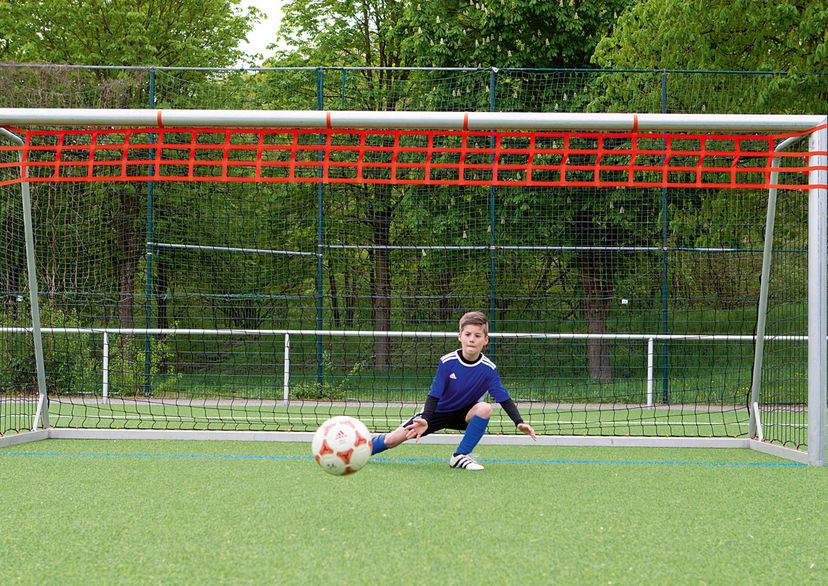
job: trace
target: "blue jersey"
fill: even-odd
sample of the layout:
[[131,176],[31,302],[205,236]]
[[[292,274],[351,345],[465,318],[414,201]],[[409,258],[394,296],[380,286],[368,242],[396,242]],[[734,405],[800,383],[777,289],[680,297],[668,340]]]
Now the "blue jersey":
[[441,357],[431,388],[429,396],[439,399],[434,413],[443,413],[470,409],[487,391],[499,404],[511,398],[502,383],[494,363],[482,354],[475,363],[468,363],[460,356],[461,350],[456,350]]

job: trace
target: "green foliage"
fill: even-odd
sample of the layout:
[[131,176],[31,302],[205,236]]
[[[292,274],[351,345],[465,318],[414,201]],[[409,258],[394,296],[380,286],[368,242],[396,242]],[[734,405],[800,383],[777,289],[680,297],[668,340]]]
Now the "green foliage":
[[[100,340],[99,336],[87,334],[44,333],[42,337],[47,391],[51,394],[74,394],[90,392],[95,385],[99,386],[100,380],[96,375],[100,368],[100,361],[95,349],[95,340]],[[0,363],[0,392],[15,393],[37,392],[37,374],[32,333],[27,333],[4,334],[4,341]],[[47,303],[40,303],[41,323],[46,324],[57,324],[66,328],[81,327],[81,322],[72,313]],[[2,312],[0,316],[0,326],[20,326],[20,317],[15,319],[9,312]],[[29,316],[29,304],[24,302],[18,304],[17,311]],[[31,323],[27,316],[26,323]]]
[[240,0],[171,0],[146,2],[139,0],[78,0],[70,2],[63,0],[16,0],[0,3],[0,30],[4,31],[4,42],[0,46],[0,58],[21,62],[67,63],[91,65],[230,66],[243,56],[237,46],[260,17],[260,12],[253,7],[242,13],[239,8]]
[[825,52],[825,31],[828,20],[828,3],[822,0],[739,0],[728,2],[713,0],[642,0],[632,5],[619,19],[613,32],[600,42],[595,52],[595,62],[604,67],[629,67],[665,69],[708,69],[758,71],[796,71],[802,73],[823,70],[827,62]]
[[603,35],[609,31],[618,15],[632,0],[584,0],[577,2],[540,2],[528,0],[422,0],[407,3],[405,18],[400,24],[400,35],[404,40],[405,54],[415,63],[425,66],[450,66],[544,68],[583,67],[588,64],[594,48]]
[[[828,60],[825,29],[828,24],[828,3],[824,0],[739,0],[732,2],[713,0],[643,0],[634,4],[619,18],[614,30],[597,45],[593,61],[598,66],[608,68],[780,71],[792,74],[770,78],[768,84],[740,98],[748,100],[742,107],[743,111],[783,113],[825,112],[828,94],[820,77],[808,74],[825,70]],[[741,93],[724,84],[720,91],[731,101],[739,99]],[[631,97],[635,94],[630,87],[623,95]]]
[[[81,333],[46,332],[42,333],[47,392],[51,395],[100,395],[102,387],[103,346],[101,334]],[[0,352],[0,393],[24,394],[37,392],[37,378],[33,338],[30,333],[3,334],[3,344]],[[110,394],[115,395],[126,395],[143,392],[145,380],[145,352],[144,339],[114,334],[110,336],[109,357]],[[178,377],[171,365],[172,352],[168,341],[154,336],[151,343],[150,375],[154,377],[163,372],[165,387],[175,386]],[[86,327],[73,312],[48,303],[40,303],[42,324],[63,328],[75,328]],[[14,318],[8,311],[0,314],[0,326],[20,326],[20,318]],[[28,312],[28,304],[22,302],[19,309]]]
[[[166,390],[178,388],[179,377],[171,364],[173,354],[169,340],[156,336],[150,338],[149,370],[147,370],[146,338],[139,336],[114,334],[109,337],[110,341],[109,372],[110,396],[127,396],[144,394],[163,395]],[[147,387],[147,374],[153,383],[152,387]],[[155,382],[161,382],[160,388]],[[164,373],[163,378],[157,375]]]
[[277,54],[276,62],[285,65],[328,65],[382,67],[397,67],[405,65],[400,54],[401,38],[396,35],[396,24],[402,16],[406,2],[398,0],[384,0],[380,2],[352,2],[348,0],[291,0],[283,4],[284,13],[277,39],[290,49]]
[[[37,393],[37,386],[35,377],[33,347],[30,334],[10,334],[4,333],[0,350],[0,395],[4,394],[24,396]],[[0,325],[7,326],[20,324],[12,324],[6,319],[0,319]],[[0,314],[0,318],[4,318],[6,314]]]
[[291,400],[320,400],[331,401],[345,400],[350,397],[349,392],[356,390],[359,397],[360,391],[356,388],[361,379],[360,375],[366,368],[366,361],[356,361],[347,372],[343,373],[338,372],[334,365],[330,353],[324,351],[322,360],[323,372],[323,382],[310,381],[307,375],[300,382],[291,382],[290,395]]

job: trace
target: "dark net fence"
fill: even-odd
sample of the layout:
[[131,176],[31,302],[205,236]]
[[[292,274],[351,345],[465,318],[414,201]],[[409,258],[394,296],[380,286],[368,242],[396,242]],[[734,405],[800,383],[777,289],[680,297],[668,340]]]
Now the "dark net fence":
[[[457,321],[465,311],[482,310],[490,317],[491,341],[487,352],[522,412],[541,434],[746,436],[767,195],[763,187],[744,188],[576,185],[474,185],[334,182],[148,181],[32,182],[35,243],[51,423],[63,427],[312,430],[328,416],[345,412],[359,416],[373,431],[388,431],[413,414],[425,398],[440,356],[456,348]],[[802,81],[780,74],[692,72],[316,69],[239,70],[107,69],[7,65],[0,80],[0,107],[423,111],[710,113],[819,113],[826,109]],[[807,301],[807,193],[781,189],[768,332],[778,338],[769,342],[761,400],[765,436],[790,446],[805,446],[806,365]],[[13,167],[4,167],[0,195],[0,278],[1,296],[0,434],[30,427],[36,389],[18,182]],[[380,134],[363,143],[362,154],[345,163],[383,163],[394,140]],[[60,162],[83,162],[90,138],[62,135]],[[323,135],[308,134],[297,140],[309,147],[290,160],[306,162],[314,180]],[[189,156],[183,147],[159,155],[199,167],[210,155]],[[573,144],[572,164],[591,165],[588,138]],[[525,162],[506,140],[498,161],[507,167]],[[514,433],[513,425],[496,410],[493,432]],[[229,156],[243,162],[258,153],[253,146]],[[438,141],[418,146],[435,149],[452,146]],[[145,148],[148,168],[157,151]],[[3,162],[13,161],[17,152],[6,150]],[[480,136],[481,150],[493,144]]]

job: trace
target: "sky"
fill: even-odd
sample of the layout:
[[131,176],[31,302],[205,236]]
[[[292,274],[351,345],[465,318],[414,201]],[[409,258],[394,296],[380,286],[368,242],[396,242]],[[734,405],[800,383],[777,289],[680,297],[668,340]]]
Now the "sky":
[[[266,15],[267,19],[262,21],[252,29],[248,35],[248,42],[241,45],[240,48],[246,52],[262,54],[265,58],[271,55],[273,52],[266,49],[267,45],[274,41],[275,33],[281,19],[281,10],[282,0],[242,0],[241,5],[243,10],[251,6],[256,7]],[[261,61],[256,63],[261,66]]]

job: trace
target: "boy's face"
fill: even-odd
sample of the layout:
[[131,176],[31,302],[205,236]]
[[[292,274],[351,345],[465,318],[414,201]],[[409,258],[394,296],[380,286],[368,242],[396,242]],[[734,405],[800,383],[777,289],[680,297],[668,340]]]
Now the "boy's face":
[[484,333],[484,328],[480,325],[466,325],[460,333],[458,339],[461,344],[464,357],[470,360],[474,360],[479,356],[483,348],[489,343],[488,335]]

